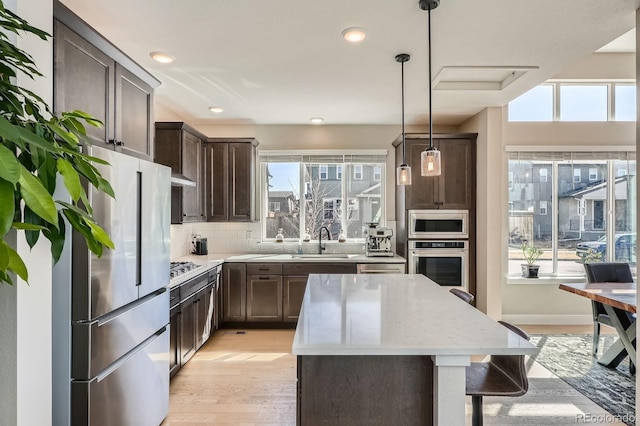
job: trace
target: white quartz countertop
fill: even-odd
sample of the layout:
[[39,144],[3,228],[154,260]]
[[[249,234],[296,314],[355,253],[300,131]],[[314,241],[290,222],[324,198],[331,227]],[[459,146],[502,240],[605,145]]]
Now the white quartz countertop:
[[242,262],[255,263],[270,262],[285,263],[289,262],[294,263],[304,262],[333,263],[393,263],[402,264],[406,263],[404,258],[397,255],[386,257],[368,257],[363,254],[324,253],[320,255],[314,254],[305,254],[301,255],[293,254],[259,254],[251,255],[251,254],[232,256],[225,259],[226,262]]
[[386,263],[403,264],[406,262],[403,257],[396,255],[392,257],[368,257],[362,254],[336,254],[328,253],[320,255],[305,255],[309,257],[298,257],[298,255],[286,254],[222,254],[214,253],[206,255],[188,255],[172,259],[172,261],[185,262],[192,262],[199,266],[199,267],[170,280],[169,288],[174,287],[214,267],[221,265],[226,262],[267,263],[267,262],[282,263],[298,263],[302,262],[319,263]]
[[323,274],[311,274],[307,285],[293,343],[292,353],[296,355],[452,355],[535,354],[539,349],[423,275],[389,274],[385,275]]

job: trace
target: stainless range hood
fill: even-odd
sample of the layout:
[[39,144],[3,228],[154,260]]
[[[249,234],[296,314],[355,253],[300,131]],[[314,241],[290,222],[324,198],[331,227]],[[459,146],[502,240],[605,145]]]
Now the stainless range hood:
[[182,174],[174,172],[172,172],[171,175],[171,186],[185,186],[194,187],[196,186],[196,182],[190,179]]

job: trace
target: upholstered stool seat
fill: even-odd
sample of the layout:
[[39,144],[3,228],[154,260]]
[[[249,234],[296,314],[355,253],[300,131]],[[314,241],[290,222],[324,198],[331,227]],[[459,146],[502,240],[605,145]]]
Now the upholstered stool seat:
[[[492,355],[488,361],[473,362],[466,369],[466,394],[472,396],[472,426],[479,426],[483,425],[482,396],[510,396],[517,397],[525,394],[528,389],[528,380],[524,360],[524,355]],[[528,334],[516,326],[505,322],[498,321],[503,325],[523,338],[529,340]]]
[[470,304],[472,304],[474,300],[474,295],[463,290],[456,288],[451,288],[449,291],[453,294],[466,302]]

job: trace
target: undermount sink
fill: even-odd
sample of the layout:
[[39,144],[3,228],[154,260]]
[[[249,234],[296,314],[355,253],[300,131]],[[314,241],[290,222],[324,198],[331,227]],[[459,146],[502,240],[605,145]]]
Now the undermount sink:
[[292,254],[291,257],[294,258],[305,258],[326,259],[337,259],[352,258],[358,256],[357,254],[330,253],[332,254]]

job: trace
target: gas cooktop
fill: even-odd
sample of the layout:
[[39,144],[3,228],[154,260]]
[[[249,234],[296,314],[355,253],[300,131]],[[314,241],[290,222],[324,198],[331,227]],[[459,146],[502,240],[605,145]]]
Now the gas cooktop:
[[200,267],[201,265],[196,264],[192,262],[170,262],[170,278],[174,278],[178,276]]

